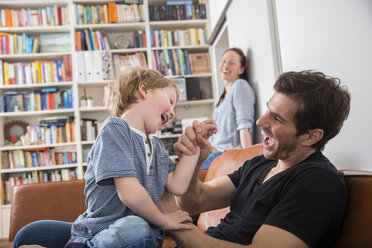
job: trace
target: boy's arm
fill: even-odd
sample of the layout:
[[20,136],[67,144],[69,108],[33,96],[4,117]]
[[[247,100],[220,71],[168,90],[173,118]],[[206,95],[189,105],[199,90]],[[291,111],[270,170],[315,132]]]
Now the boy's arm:
[[160,229],[165,230],[191,229],[190,226],[183,223],[183,222],[192,220],[188,213],[180,210],[170,213],[165,214],[161,213],[152,200],[145,188],[141,185],[136,177],[122,177],[118,178],[114,178],[114,180],[119,197],[122,202],[128,207],[137,215],[141,217],[147,221],[159,227]]
[[178,162],[174,171],[168,174],[167,182],[165,186],[168,191],[173,194],[179,196],[184,195],[187,190],[189,186],[192,177],[195,170],[195,167],[198,161],[200,152],[200,148],[197,146],[193,155],[189,156],[187,155],[183,155]]

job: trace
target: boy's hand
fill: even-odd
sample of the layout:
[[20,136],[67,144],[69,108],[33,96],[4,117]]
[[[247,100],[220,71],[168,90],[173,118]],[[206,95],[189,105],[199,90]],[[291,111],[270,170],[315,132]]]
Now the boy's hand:
[[217,132],[217,128],[216,124],[214,120],[206,120],[200,123],[199,121],[194,121],[192,126],[187,127],[184,134],[180,136],[179,141],[174,144],[174,148],[179,158],[182,154],[189,155],[195,154],[195,150],[198,144],[200,146],[201,158],[203,159],[207,158],[203,154],[209,154],[210,148],[210,144],[208,140],[209,137]]
[[165,215],[166,220],[164,226],[162,226],[159,228],[166,231],[169,230],[173,230],[188,229],[192,229],[192,226],[185,223],[186,222],[192,222],[192,218],[190,216],[187,212],[181,210],[177,210],[177,211],[166,214]]

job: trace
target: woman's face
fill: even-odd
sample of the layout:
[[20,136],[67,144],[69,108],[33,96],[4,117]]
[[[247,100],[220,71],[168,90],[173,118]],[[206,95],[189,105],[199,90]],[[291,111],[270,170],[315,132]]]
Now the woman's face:
[[223,56],[221,61],[220,64],[219,70],[221,77],[224,81],[233,82],[238,79],[240,75],[244,72],[244,67],[240,65],[242,64],[240,62],[240,57],[236,52],[232,51],[227,51]]

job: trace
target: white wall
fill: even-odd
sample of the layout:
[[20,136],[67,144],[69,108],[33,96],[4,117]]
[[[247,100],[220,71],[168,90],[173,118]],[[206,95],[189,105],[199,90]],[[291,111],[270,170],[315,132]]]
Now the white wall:
[[351,93],[352,98],[350,115],[339,135],[332,140],[326,145],[325,154],[339,169],[350,168],[357,169],[372,170],[372,134],[371,130],[372,116],[370,100],[372,96],[372,84],[371,80],[372,62],[372,0],[277,0],[276,5],[279,36],[283,71],[309,69],[315,69],[335,77],[339,77],[343,83],[347,85]]
[[[272,12],[272,1],[268,0],[233,0],[227,12],[226,17],[228,25],[228,36],[230,47],[239,47],[248,55],[249,63],[249,82],[255,90],[256,96],[256,116],[260,116],[266,109],[266,103],[273,94],[273,85],[279,73],[279,68],[276,48],[276,40]],[[255,142],[262,142],[262,137],[260,134],[260,130],[256,129]]]
[[218,21],[225,7],[228,2],[228,0],[209,0],[209,2],[208,6],[210,15],[209,14],[210,28],[210,33],[212,33],[214,28],[215,28]]
[[217,36],[215,41],[212,46],[211,60],[213,71],[214,82],[215,86],[214,90],[215,90],[214,94],[216,102],[216,104],[218,100],[222,93],[224,89],[224,83],[219,73],[219,65],[225,51],[226,50],[230,47],[228,37],[228,32],[226,22],[225,22]]

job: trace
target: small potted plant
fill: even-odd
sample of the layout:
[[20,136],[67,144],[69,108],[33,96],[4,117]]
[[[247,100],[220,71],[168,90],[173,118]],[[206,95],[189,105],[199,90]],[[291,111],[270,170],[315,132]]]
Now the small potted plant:
[[87,99],[87,107],[93,107],[94,106],[93,101],[93,97],[91,96],[90,95]]

